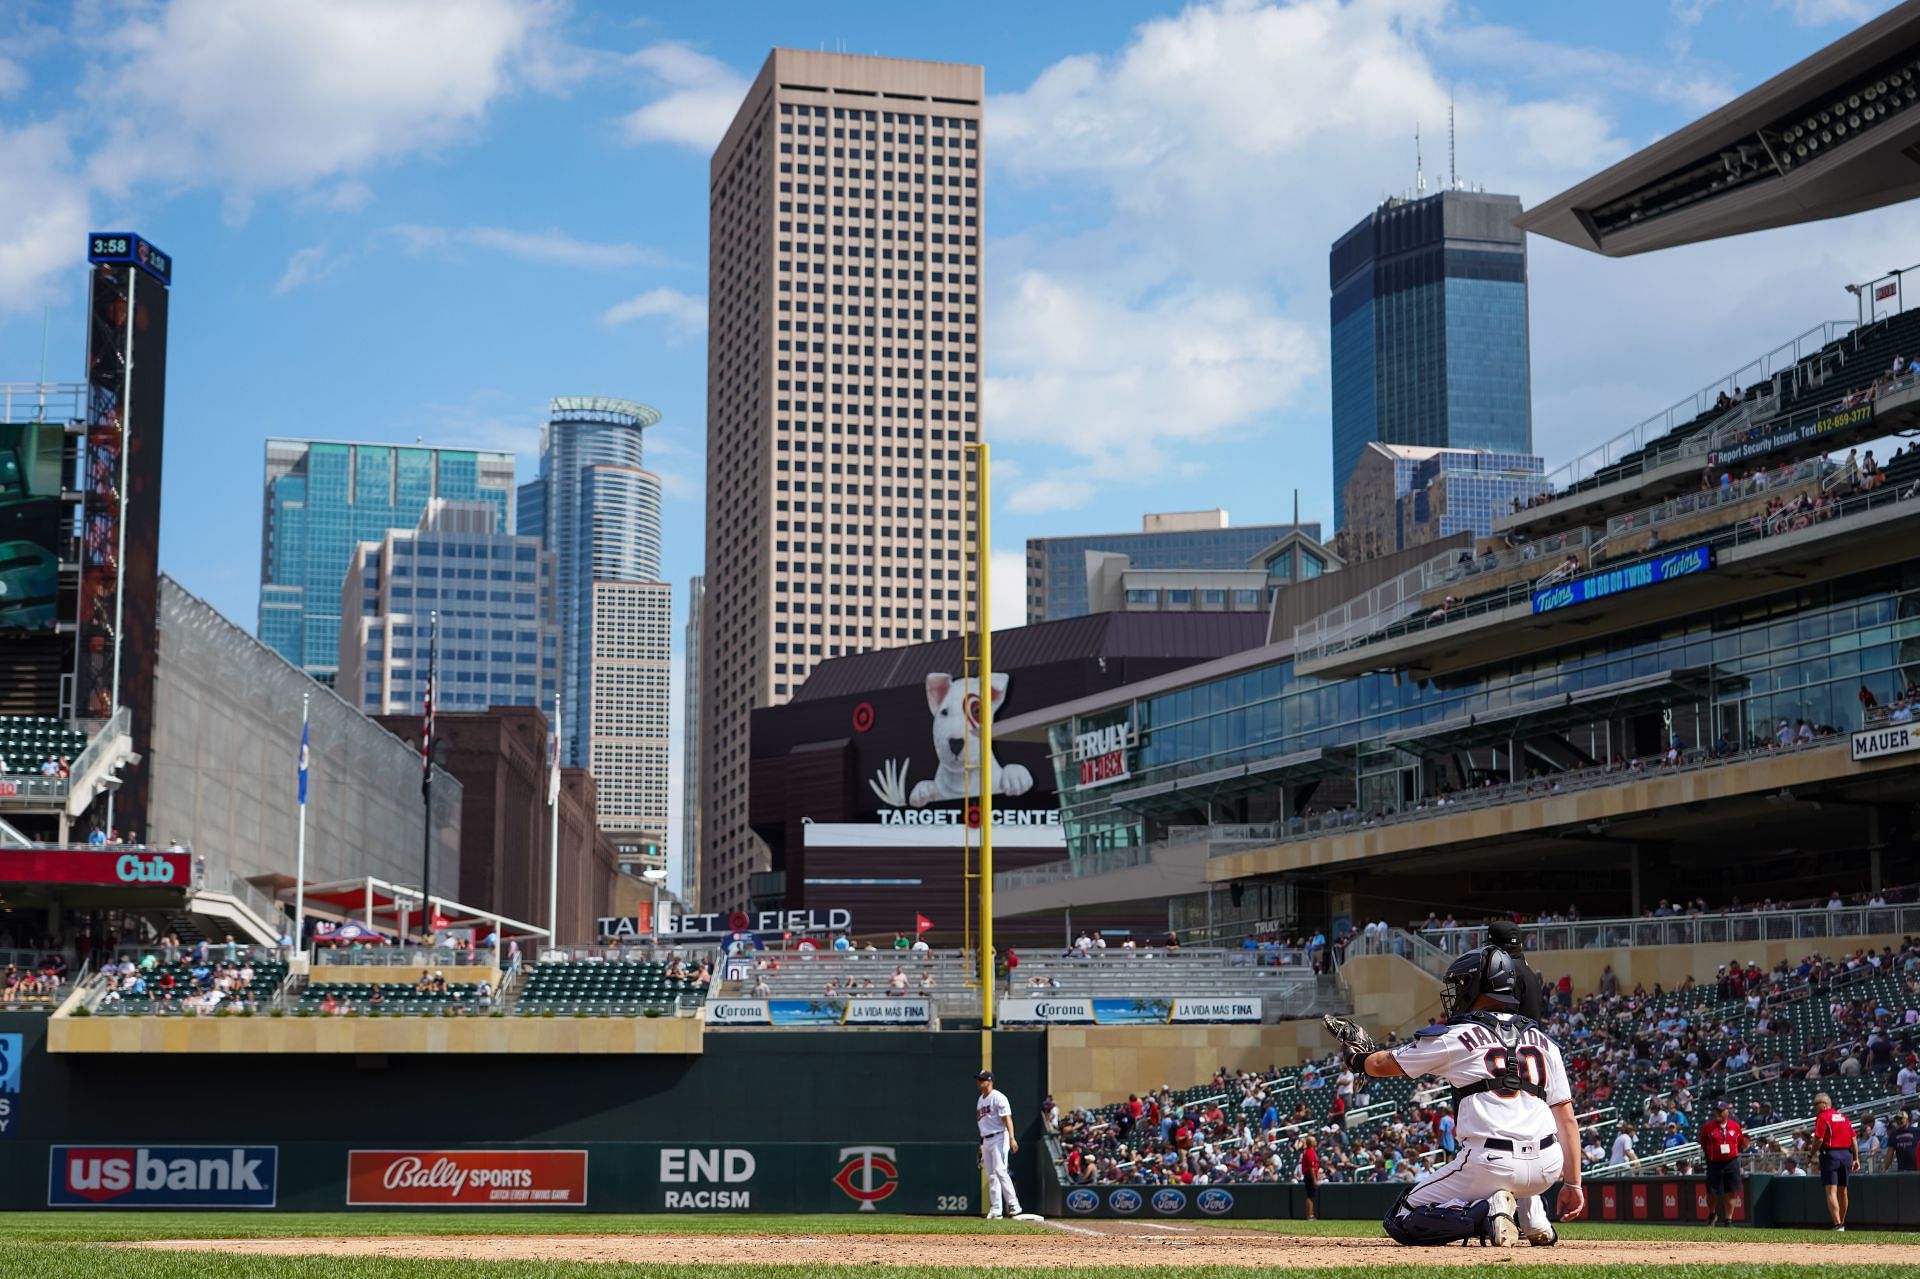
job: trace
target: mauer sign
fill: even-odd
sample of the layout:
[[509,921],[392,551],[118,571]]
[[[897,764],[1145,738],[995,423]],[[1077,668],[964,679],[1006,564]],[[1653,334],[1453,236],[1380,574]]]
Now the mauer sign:
[[103,885],[188,888],[191,878],[191,855],[185,852],[147,851],[89,847],[82,849],[0,849],[0,883]]
[[464,1207],[533,1206],[581,1206],[587,1202],[588,1153],[584,1150],[480,1149],[472,1150],[355,1150],[348,1153],[348,1205]]
[[1885,727],[1854,733],[1851,740],[1851,757],[1855,762],[1920,750],[1920,727],[1912,724],[1890,724]]

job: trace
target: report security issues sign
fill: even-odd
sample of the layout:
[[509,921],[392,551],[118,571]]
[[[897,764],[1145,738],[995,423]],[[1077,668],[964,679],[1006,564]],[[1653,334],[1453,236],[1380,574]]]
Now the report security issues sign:
[[1532,597],[1532,612],[1536,615],[1710,570],[1714,562],[1711,546],[1702,545],[1670,555],[1580,577],[1535,591]]

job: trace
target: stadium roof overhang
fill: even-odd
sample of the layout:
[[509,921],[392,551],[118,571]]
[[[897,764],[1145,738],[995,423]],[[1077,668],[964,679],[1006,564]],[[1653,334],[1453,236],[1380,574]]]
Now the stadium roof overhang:
[[[326,918],[358,922],[374,933],[407,934],[419,926],[422,897],[421,889],[399,885],[372,876],[349,880],[305,883],[302,905],[307,912]],[[547,937],[548,930],[435,895],[432,899],[436,930],[474,929],[481,934],[493,933],[503,937],[528,936]],[[272,873],[248,878],[248,882],[287,905],[290,913],[296,896],[296,878],[284,874]]]
[[1514,219],[1519,228],[1610,256],[1618,257],[1864,211],[1920,197],[1920,0],[1908,0],[1733,101]]
[[1204,803],[1216,802],[1254,791],[1271,791],[1274,786],[1296,785],[1338,774],[1350,774],[1355,768],[1354,749],[1348,747],[1325,749],[1315,748],[1259,761],[1166,780],[1115,793],[1108,797],[1114,805],[1145,815],[1189,811]]

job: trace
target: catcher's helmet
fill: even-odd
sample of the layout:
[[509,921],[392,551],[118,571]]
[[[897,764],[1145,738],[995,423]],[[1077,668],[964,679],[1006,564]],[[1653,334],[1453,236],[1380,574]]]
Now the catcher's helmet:
[[1468,1013],[1480,995],[1490,996],[1508,1010],[1517,1010],[1520,1004],[1520,982],[1515,960],[1499,947],[1490,946],[1462,955],[1450,965],[1443,980],[1442,999],[1446,1014],[1450,1019]]

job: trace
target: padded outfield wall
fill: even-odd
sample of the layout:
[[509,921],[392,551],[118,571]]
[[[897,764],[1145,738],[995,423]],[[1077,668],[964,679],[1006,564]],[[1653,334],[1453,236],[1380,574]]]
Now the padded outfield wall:
[[[397,1205],[583,1208],[602,1211],[809,1211],[980,1212],[973,1074],[980,1067],[978,1032],[730,1031],[707,1036],[702,1054],[307,1055],[67,1054],[46,1051],[46,1016],[0,1013],[0,1049],[21,1041],[0,1076],[19,1080],[0,1139],[0,1210],[69,1206],[265,1206],[314,1211]],[[1015,1177],[1036,1200],[1045,1035],[1005,1031],[995,1034],[995,1070],[1021,1124]],[[122,1159],[126,1181],[178,1175],[179,1188],[117,1187]],[[355,1200],[349,1205],[348,1171],[357,1164]],[[507,1198],[461,1198],[499,1188]]]

